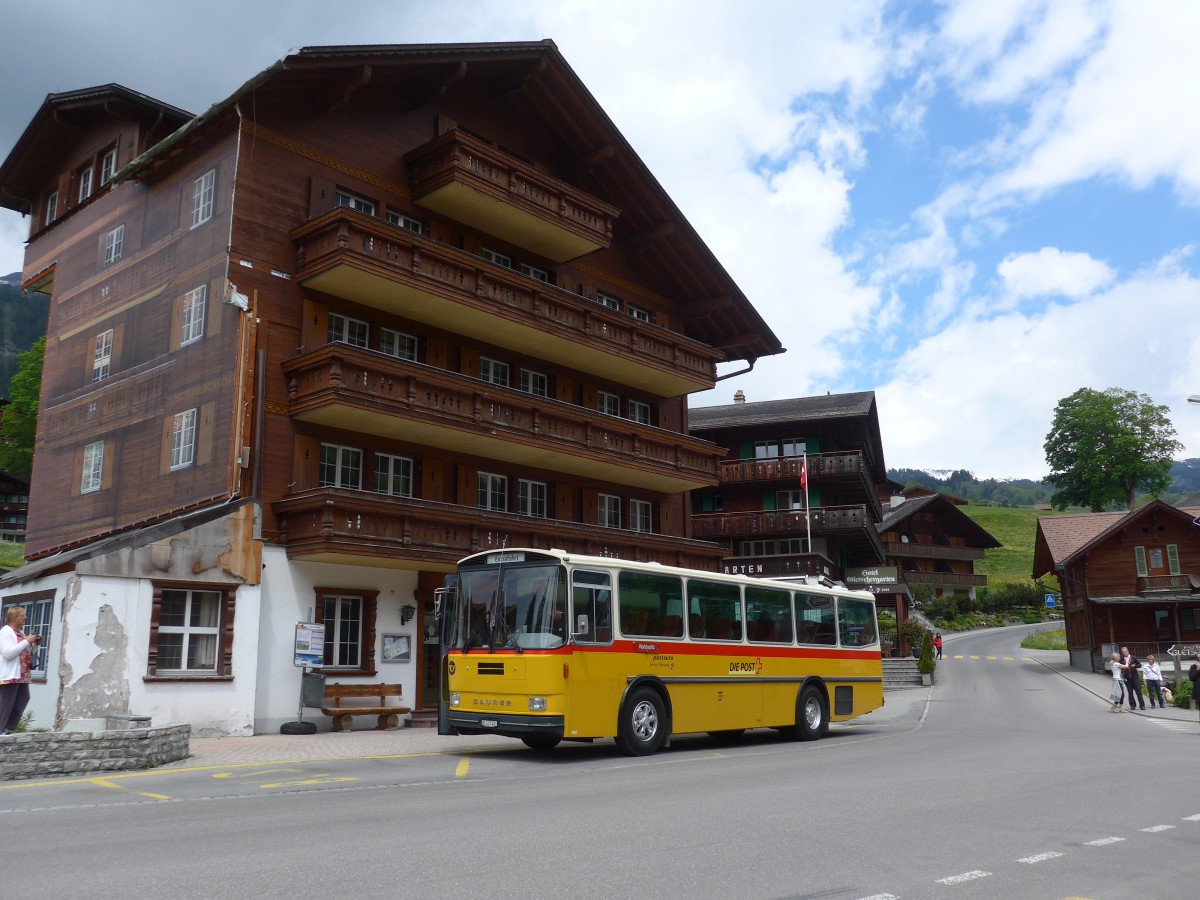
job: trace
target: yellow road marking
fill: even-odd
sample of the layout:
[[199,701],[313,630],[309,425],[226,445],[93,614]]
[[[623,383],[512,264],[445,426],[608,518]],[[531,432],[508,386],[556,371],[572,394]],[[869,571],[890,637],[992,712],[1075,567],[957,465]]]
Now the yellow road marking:
[[956,659],[964,659],[964,656],[960,655],[957,655],[952,658]]
[[308,786],[321,784],[350,782],[360,780],[353,777],[330,777],[325,775],[322,775],[309,779],[263,784],[259,786],[264,789],[269,789],[282,787],[303,786]]
[[462,759],[456,768],[455,777],[459,779],[466,777],[470,766],[470,761],[466,759]]
[[98,786],[127,792],[150,799],[161,800],[167,800],[172,799],[167,795],[135,791],[127,791],[127,789],[104,778],[93,778],[84,780],[88,783],[94,784]]
[[981,658],[978,656],[973,655],[973,656],[969,657],[973,660],[978,660]]
[[992,656],[987,656],[986,658],[990,661],[996,661],[998,657]]
[[1013,657],[1009,657],[1007,656],[1002,658],[1006,661],[1013,661],[1014,659]]
[[218,779],[225,779],[238,777],[245,778],[256,778],[270,774],[297,773],[304,771],[299,768],[286,768],[284,769],[262,769],[257,771],[245,773],[222,772],[214,773],[211,777]]

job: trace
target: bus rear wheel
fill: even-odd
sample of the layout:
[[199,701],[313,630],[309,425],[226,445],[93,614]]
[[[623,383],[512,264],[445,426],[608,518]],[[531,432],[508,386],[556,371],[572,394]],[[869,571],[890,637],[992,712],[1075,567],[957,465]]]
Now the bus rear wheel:
[[801,740],[808,741],[820,739],[826,732],[828,728],[828,714],[824,696],[817,687],[810,685],[803,689],[797,707],[796,737]]
[[536,734],[526,735],[521,737],[522,742],[529,748],[536,751],[548,751],[554,748],[560,743],[561,739],[555,735]]
[[663,702],[658,693],[649,688],[639,688],[629,697],[623,707],[617,735],[617,744],[627,755],[642,756],[653,754],[662,746],[666,736],[666,720]]

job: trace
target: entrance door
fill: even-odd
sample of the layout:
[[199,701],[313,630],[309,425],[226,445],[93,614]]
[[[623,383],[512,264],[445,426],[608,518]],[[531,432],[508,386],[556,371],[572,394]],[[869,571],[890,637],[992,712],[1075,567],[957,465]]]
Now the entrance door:
[[432,599],[423,602],[421,621],[421,693],[419,703],[421,709],[436,709],[438,705],[439,687],[439,671],[440,657],[438,644],[437,623],[435,616],[435,603]]

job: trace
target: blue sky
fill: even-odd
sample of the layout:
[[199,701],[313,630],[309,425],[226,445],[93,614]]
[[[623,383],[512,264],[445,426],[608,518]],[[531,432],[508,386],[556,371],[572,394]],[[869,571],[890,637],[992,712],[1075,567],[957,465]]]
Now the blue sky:
[[[878,395],[886,462],[893,466],[970,469],[980,477],[1041,477],[1046,471],[1042,446],[1057,402],[1081,387],[1130,389],[1167,406],[1187,457],[1200,457],[1200,408],[1185,399],[1200,392],[1200,46],[1200,4],[1187,0],[966,0],[946,3],[712,2],[708,0],[501,2],[362,0],[333,22],[320,2],[240,4],[215,0],[182,32],[167,3],[131,0],[118,18],[92,3],[46,0],[0,11],[0,32],[29,38],[10,43],[0,64],[0,155],[7,153],[47,93],[116,82],[197,113],[288,52],[305,45],[552,39],[790,351],[693,399],[693,406],[728,402],[739,388],[753,401],[871,389]],[[0,214],[0,275],[20,268],[27,221]],[[33,36],[56,34],[54,56]]]

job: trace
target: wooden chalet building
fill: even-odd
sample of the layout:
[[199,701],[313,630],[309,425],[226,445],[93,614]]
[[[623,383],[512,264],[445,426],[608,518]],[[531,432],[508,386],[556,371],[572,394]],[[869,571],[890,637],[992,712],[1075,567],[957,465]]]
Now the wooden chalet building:
[[[401,682],[407,705],[435,705],[436,659],[422,647],[437,585],[463,555],[501,545],[551,547],[716,570],[727,550],[692,536],[686,492],[713,488],[724,453],[708,434],[689,434],[687,395],[715,387],[717,364],[783,352],[777,339],[550,41],[506,44],[306,48],[278,62],[197,117],[115,84],[49,96],[0,168],[0,204],[31,216],[23,284],[52,297],[24,568],[0,580],[3,599],[45,612],[48,646],[31,706],[40,722],[64,727],[122,711],[192,724],[198,733],[269,732],[295,716],[301,684],[292,653],[297,622],[326,625],[325,672],[340,681]],[[870,475],[822,476],[819,459],[813,473],[826,497],[866,499]],[[382,660],[383,637],[412,640],[411,663]],[[845,464],[882,469],[873,449],[845,453]]]
[[1098,672],[1106,667],[1112,649],[1125,645],[1140,657],[1154,652],[1169,679],[1174,677],[1174,660],[1179,660],[1185,673],[1200,644],[1200,507],[1177,508],[1155,500],[1133,511],[1059,515],[1038,518],[1032,577],[1057,576],[1062,593],[1071,666]]
[[25,539],[29,502],[29,484],[6,471],[0,470],[0,541],[11,543],[23,543]]

